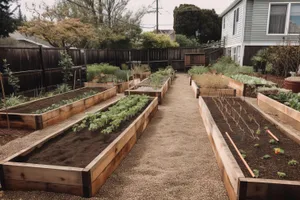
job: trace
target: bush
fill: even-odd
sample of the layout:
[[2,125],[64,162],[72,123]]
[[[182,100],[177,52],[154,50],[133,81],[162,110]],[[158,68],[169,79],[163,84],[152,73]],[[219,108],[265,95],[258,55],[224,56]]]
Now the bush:
[[72,70],[72,66],[74,66],[74,64],[73,64],[71,56],[66,52],[62,52],[60,53],[61,57],[61,61],[60,59],[58,66],[62,68],[63,77],[63,81],[66,85],[67,84],[69,80],[70,80],[73,75]]
[[213,65],[212,64],[211,70],[216,73],[226,75],[228,76],[241,73],[253,73],[253,69],[252,67],[244,66],[240,66],[231,59],[231,57],[228,57],[224,56],[218,60],[218,62]]
[[188,73],[190,76],[195,75],[200,75],[206,73],[210,72],[209,71],[209,68],[208,67],[200,66],[193,66],[188,72]]
[[99,79],[101,76],[102,75],[114,75],[119,68],[119,67],[108,65],[110,64],[103,63],[101,64],[95,64],[87,66],[87,80],[90,81],[91,81],[97,78]]
[[259,50],[255,56],[253,56],[251,60],[252,60],[253,66],[256,72],[257,71],[260,69],[261,69],[263,73],[265,73],[268,60],[268,58],[269,54],[268,49],[262,49],[260,50]]
[[176,41],[179,45],[181,47],[195,47],[199,46],[199,44],[196,39],[190,39],[186,36],[185,35],[177,34],[176,37]]
[[168,35],[162,34],[158,34],[151,32],[146,32],[141,35],[142,40],[142,44],[143,48],[164,48],[175,47],[179,47],[179,44],[176,42],[172,41]]

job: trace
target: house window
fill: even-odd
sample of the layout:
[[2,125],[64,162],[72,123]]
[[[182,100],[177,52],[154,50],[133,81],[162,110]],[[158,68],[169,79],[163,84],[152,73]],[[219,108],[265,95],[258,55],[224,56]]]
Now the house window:
[[300,34],[300,3],[271,3],[270,6],[269,14],[268,29],[268,34],[280,34],[284,35],[291,34]]
[[225,29],[225,25],[226,21],[225,22],[225,17],[223,17],[223,29]]
[[234,9],[233,25],[233,35],[235,35],[237,31],[237,23],[239,20],[239,9],[238,7],[235,11]]
[[272,5],[271,6],[269,20],[269,34],[283,34],[285,33],[286,19],[288,5],[286,4],[274,4]]
[[300,32],[300,4],[291,4],[290,15],[289,29],[289,33],[294,34],[299,34]]

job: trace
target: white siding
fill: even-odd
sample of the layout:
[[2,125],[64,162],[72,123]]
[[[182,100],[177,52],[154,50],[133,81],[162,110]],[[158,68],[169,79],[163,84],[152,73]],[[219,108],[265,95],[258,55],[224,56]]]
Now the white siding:
[[[246,0],[243,0],[233,8],[225,15],[223,17],[223,21],[225,18],[225,30],[223,26],[222,29],[222,39],[223,41],[225,36],[225,47],[230,47],[240,45],[243,41],[243,27],[245,11],[245,6]],[[239,9],[239,20],[236,25],[237,27],[235,35],[233,35],[233,26],[234,16],[234,12],[238,7]]]

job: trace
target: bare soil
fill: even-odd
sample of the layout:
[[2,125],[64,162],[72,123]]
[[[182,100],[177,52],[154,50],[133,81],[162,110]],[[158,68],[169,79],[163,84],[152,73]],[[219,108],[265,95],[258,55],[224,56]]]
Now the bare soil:
[[39,149],[34,151],[29,155],[25,157],[21,157],[16,159],[15,161],[38,164],[54,165],[63,166],[79,167],[84,168],[92,161],[112,142],[140,115],[149,104],[134,117],[121,124],[118,130],[113,133],[106,136],[99,134],[100,130],[93,132],[89,131],[87,128],[77,133],[73,132],[71,129],[66,131],[65,133],[49,141]]
[[267,74],[254,73],[250,75],[266,79],[267,81],[271,81],[277,84],[279,86],[277,87],[283,88],[284,84],[284,79],[286,78],[279,76],[278,76]]
[[[214,119],[218,126],[230,149],[242,170],[246,176],[250,177],[249,173],[225,134],[227,131],[240,151],[246,153],[246,160],[252,170],[255,169],[259,170],[259,177],[270,179],[280,179],[277,174],[277,172],[283,172],[287,174],[286,180],[300,180],[300,176],[299,172],[300,168],[299,165],[295,166],[289,166],[288,162],[293,159],[300,161],[300,147],[298,144],[287,137],[273,125],[267,121],[264,117],[245,102],[240,99],[235,99],[233,98],[227,99],[227,103],[222,103],[216,98],[210,98],[208,97],[204,99],[210,110]],[[265,126],[278,138],[280,142],[274,145],[269,143],[270,139],[273,139],[265,131]],[[285,151],[283,155],[276,155],[273,148],[280,148]],[[238,120],[238,115],[232,108],[236,109],[245,122]],[[267,154],[272,157],[268,159],[261,158]],[[254,131],[253,137],[250,130],[247,128],[246,123],[250,129]],[[259,135],[255,132],[260,128],[260,133]],[[228,122],[225,120],[221,112],[225,115]],[[219,111],[218,107],[222,106],[224,108]],[[259,147],[254,147],[255,144],[259,144]],[[225,105],[227,105],[228,110],[225,109]],[[239,111],[242,107],[243,111]],[[228,116],[233,116],[233,119]]]
[[101,92],[105,91],[108,88],[104,88],[98,87],[100,88],[85,88],[71,92],[70,92],[63,94],[54,96],[46,99],[42,99],[31,103],[29,104],[19,106],[15,108],[9,109],[8,108],[8,112],[15,113],[31,113],[37,110],[38,110],[49,107],[50,106],[53,104],[58,103],[63,100],[66,100],[76,98],[76,97],[92,90],[94,91]]
[[0,146],[2,146],[18,138],[21,138],[26,136],[32,132],[32,130],[21,129],[9,128],[11,129],[4,128],[0,128]]

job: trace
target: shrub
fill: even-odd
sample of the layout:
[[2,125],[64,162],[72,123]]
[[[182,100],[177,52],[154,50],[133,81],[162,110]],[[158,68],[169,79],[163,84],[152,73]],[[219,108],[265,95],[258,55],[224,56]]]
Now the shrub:
[[176,36],[176,41],[179,45],[181,47],[195,47],[199,46],[199,44],[196,39],[192,38],[194,39],[191,39],[184,35],[178,34]]
[[209,71],[209,68],[208,67],[200,66],[193,66],[188,72],[188,74],[192,76],[193,75],[200,75],[206,73],[210,72]]
[[119,70],[120,70],[119,67],[108,65],[110,64],[103,63],[101,64],[95,64],[87,66],[87,77],[88,81],[91,81],[95,79],[100,79],[101,77],[101,75],[114,75],[118,69]]
[[9,67],[9,64],[8,64],[6,59],[4,59],[3,62],[3,66],[5,74],[7,74],[8,78],[8,83],[13,89],[15,94],[16,93],[19,91],[20,87],[19,82],[19,78],[15,76],[14,76],[12,71]]
[[73,64],[71,56],[66,53],[68,52],[63,52],[59,53],[61,54],[61,60],[59,62],[59,67],[63,68],[62,69],[63,77],[63,81],[66,85],[68,82],[71,78],[73,76],[72,71],[72,66],[74,66],[74,64]]
[[268,60],[269,54],[269,50],[267,49],[262,49],[260,50],[259,50],[255,56],[253,56],[251,60],[252,60],[253,66],[257,72],[260,68],[264,74],[265,73]]
[[173,47],[177,47],[180,45],[176,42],[172,41],[168,35],[162,34],[158,34],[151,32],[146,32],[141,35],[142,40],[142,44],[143,48],[166,48]]
[[244,66],[240,66],[231,59],[231,57],[224,56],[218,60],[218,62],[213,65],[212,64],[211,70],[219,74],[223,74],[228,76],[241,73],[253,73],[253,69],[252,67]]

